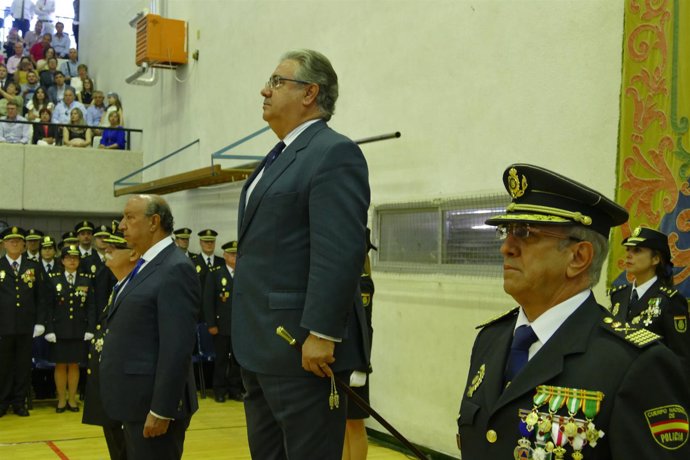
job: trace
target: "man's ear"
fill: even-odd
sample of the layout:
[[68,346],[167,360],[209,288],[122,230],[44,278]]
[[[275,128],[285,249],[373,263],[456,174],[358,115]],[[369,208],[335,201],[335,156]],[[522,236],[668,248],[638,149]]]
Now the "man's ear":
[[575,278],[587,271],[593,262],[594,250],[592,243],[587,241],[583,241],[581,242],[573,243],[570,249],[572,257],[567,267],[567,276],[570,278]]
[[140,257],[138,253],[134,250],[131,250],[129,257],[129,261],[132,262],[136,262]]
[[307,106],[311,105],[315,102],[320,90],[319,84],[312,83],[312,84],[307,85],[304,98],[303,99],[303,105]]

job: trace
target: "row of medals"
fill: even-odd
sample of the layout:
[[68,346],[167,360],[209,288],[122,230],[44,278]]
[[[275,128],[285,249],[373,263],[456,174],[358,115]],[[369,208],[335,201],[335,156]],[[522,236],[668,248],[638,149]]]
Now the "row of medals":
[[[520,431],[523,436],[518,442],[518,446],[514,450],[514,460],[561,460],[565,458],[566,450],[564,446],[568,443],[573,447],[572,460],[581,460],[585,457],[582,453],[583,447],[588,444],[592,447],[596,446],[597,441],[604,436],[603,431],[597,429],[593,421],[588,419],[584,420],[575,418],[573,413],[569,413],[568,417],[560,416],[550,412],[548,413],[538,412],[535,406],[532,411],[520,410]],[[533,448],[529,437],[536,432],[536,447]]]

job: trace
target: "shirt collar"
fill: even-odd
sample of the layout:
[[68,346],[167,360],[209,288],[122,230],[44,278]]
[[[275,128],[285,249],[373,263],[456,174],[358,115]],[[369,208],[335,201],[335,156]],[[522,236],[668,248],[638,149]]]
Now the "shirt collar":
[[303,132],[310,126],[315,123],[322,119],[318,118],[317,119],[313,119],[305,122],[298,126],[285,136],[283,140],[286,146],[286,148]]
[[587,289],[556,305],[549,309],[537,318],[534,322],[530,323],[521,307],[519,311],[515,327],[516,328],[522,325],[530,325],[541,343],[544,345],[557,330],[578,307],[583,304],[592,292]]
[[142,269],[161,252],[171,244],[173,244],[172,239],[168,238],[164,238],[155,244],[144,253],[142,257],[145,261],[142,265],[139,271]]
[[648,290],[657,280],[657,276],[654,276],[649,280],[639,286],[635,286],[635,284],[633,284],[633,289],[637,291],[638,297],[638,298],[642,298],[644,295]]

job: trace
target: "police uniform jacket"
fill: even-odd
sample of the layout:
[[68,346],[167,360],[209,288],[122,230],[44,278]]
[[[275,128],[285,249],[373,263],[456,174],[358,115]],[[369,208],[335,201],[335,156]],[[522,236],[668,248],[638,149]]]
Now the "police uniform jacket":
[[207,284],[204,290],[204,316],[208,327],[218,327],[219,331],[218,334],[222,336],[230,336],[231,326],[232,304],[233,279],[226,265],[214,267],[209,271],[207,277]]
[[686,372],[690,377],[690,331],[688,331],[688,306],[687,299],[675,289],[663,287],[658,279],[634,304],[629,304],[633,286],[628,284],[613,288],[609,292],[611,299],[611,312],[617,320],[629,323],[634,326],[643,327],[661,336],[663,341],[672,351],[678,355]]
[[92,278],[82,273],[76,273],[74,285],[69,284],[64,272],[56,274],[52,274],[49,278],[48,284],[49,306],[50,304],[48,319],[46,326],[46,333],[55,333],[58,339],[83,339],[86,332],[94,333],[96,324],[96,314]]
[[35,324],[45,324],[46,304],[43,269],[36,263],[23,256],[16,276],[6,256],[1,256],[0,261],[0,335],[31,334]]
[[42,261],[39,264],[43,272],[45,280],[49,278],[47,277],[52,273],[59,273],[65,270],[61,263],[58,259],[53,259],[52,263],[51,261],[52,266],[50,270],[51,271],[47,271]]
[[[688,384],[684,383],[679,361],[671,351],[655,339],[647,340],[649,333],[628,331],[628,338],[620,323],[616,323],[590,294],[589,298],[567,319],[541,349],[535,354],[507,388],[503,389],[503,375],[517,317],[517,309],[487,325],[480,331],[473,348],[470,369],[458,416],[459,442],[464,460],[531,458],[525,451],[516,451],[521,435],[520,411],[531,411],[537,388],[542,385],[554,388],[579,390],[571,394],[583,394],[579,389],[603,396],[592,422],[603,434],[594,445],[585,445],[582,450],[583,458],[590,460],[634,459],[639,460],[690,459],[690,444],[688,440]],[[555,413],[568,419],[568,408],[563,404]],[[566,442],[564,458],[571,458],[573,447]],[[538,448],[534,431],[527,444],[532,448]],[[585,420],[581,405],[574,415],[574,419]],[[548,406],[539,406],[538,414],[548,413]]]

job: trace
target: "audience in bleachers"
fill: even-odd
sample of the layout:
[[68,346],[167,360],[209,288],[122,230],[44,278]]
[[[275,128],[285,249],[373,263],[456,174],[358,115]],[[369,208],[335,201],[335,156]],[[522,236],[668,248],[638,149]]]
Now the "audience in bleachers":
[[88,109],[92,103],[93,99],[94,87],[93,81],[89,77],[85,77],[82,81],[80,78],[80,89],[74,88],[78,90],[77,96],[78,100]]
[[47,49],[51,47],[52,35],[48,33],[42,35],[41,40],[36,41],[30,48],[29,53],[36,63],[37,62],[42,59],[45,59],[45,54]]
[[19,70],[19,64],[21,60],[24,55],[24,44],[21,42],[15,42],[13,48],[13,53],[9,56],[6,64],[8,73],[12,75]]
[[47,109],[52,112],[55,106],[50,100],[47,95],[45,87],[39,87],[34,93],[33,97],[27,102],[27,117],[29,121],[38,121],[40,114],[41,109]]
[[125,132],[119,129],[113,129],[116,128],[121,128],[118,112],[114,111],[109,114],[109,119],[110,127],[104,130],[98,148],[125,150]]
[[55,26],[57,32],[53,35],[52,46],[54,47],[58,57],[61,58],[68,58],[69,52],[71,45],[71,40],[68,34],[64,32],[64,24],[61,22],[57,22]]
[[0,89],[4,89],[7,85],[12,80],[9,76],[7,70],[6,65],[2,63],[0,63]]
[[78,60],[78,51],[74,48],[70,48],[68,54],[68,58],[61,63],[60,69],[65,76],[66,82],[71,85],[71,78],[79,76],[78,71],[78,67],[80,64]]
[[53,21],[54,23],[55,4],[55,0],[37,0],[35,4],[35,13],[38,19],[43,22],[43,32],[52,34],[54,30]]
[[72,109],[79,109],[82,113],[82,120],[86,111],[85,106],[76,100],[73,88],[67,88],[64,92],[64,99],[57,104],[53,112],[52,121],[53,123],[66,124],[70,124],[71,115],[70,114]]
[[20,60],[18,70],[15,72],[14,77],[15,82],[19,84],[20,87],[28,82],[28,71],[35,71],[34,64],[28,56],[23,56]]
[[57,105],[59,103],[63,100],[65,91],[69,89],[75,94],[77,94],[75,90],[65,82],[65,78],[64,74],[60,71],[56,71],[54,74],[54,79],[55,85],[48,88],[48,95],[51,101]]
[[11,81],[7,84],[5,89],[0,89],[0,96],[3,96],[0,100],[0,116],[6,116],[8,113],[7,109],[7,105],[12,102],[22,109],[23,105],[23,100],[19,92],[19,87],[15,82]]
[[113,112],[117,112],[119,116],[119,120],[120,124],[124,124],[124,119],[123,108],[118,94],[114,92],[111,92],[107,94],[108,105],[107,106],[106,112],[101,119],[100,126],[109,126],[109,114]]
[[92,140],[92,131],[85,123],[83,111],[77,107],[70,110],[70,118],[69,123],[73,125],[80,125],[80,127],[64,127],[62,137],[63,145],[73,147],[86,147],[91,146]]
[[27,33],[24,37],[24,42],[26,46],[30,51],[34,44],[41,41],[43,32],[42,29],[42,21],[37,20],[34,29],[27,32]]
[[58,72],[57,67],[57,59],[53,57],[54,58],[46,59],[46,65],[48,66],[39,72],[39,77],[41,85],[47,89],[55,85],[55,73]]
[[29,141],[30,125],[23,123],[13,123],[16,121],[27,121],[24,117],[18,115],[18,111],[21,105],[11,101],[6,104],[7,115],[0,120],[0,142],[19,144],[27,144]]
[[3,47],[5,56],[9,58],[11,56],[15,53],[15,43],[23,43],[23,39],[19,36],[17,28],[13,27],[8,34],[4,43]]
[[38,76],[35,70],[31,69],[26,72],[26,82],[22,84],[20,82],[21,88],[21,94],[24,100],[25,106],[26,107],[28,106],[28,102],[32,99],[36,91],[41,87]]
[[72,78],[70,84],[74,87],[77,92],[81,91],[82,83],[83,85],[83,80],[87,78],[91,79],[94,89],[95,87],[95,83],[93,79],[89,76],[88,71],[88,66],[82,63],[77,66],[77,76]]

